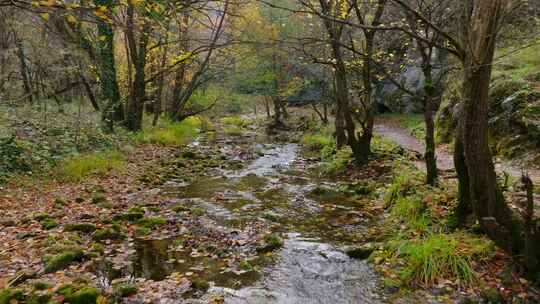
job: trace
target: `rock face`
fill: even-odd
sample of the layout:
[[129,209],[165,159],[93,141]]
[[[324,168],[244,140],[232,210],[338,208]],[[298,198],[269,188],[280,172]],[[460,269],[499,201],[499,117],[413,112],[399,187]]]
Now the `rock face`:
[[[422,101],[418,99],[403,93],[397,86],[390,81],[386,80],[378,84],[375,94],[375,99],[379,112],[406,113],[421,113],[423,109]],[[405,59],[409,62],[405,64],[402,72],[396,77],[396,81],[400,83],[409,90],[416,93],[422,93],[425,86],[425,78],[422,71],[422,59],[410,53],[407,57],[412,59]],[[432,60],[434,79],[438,79],[441,75],[441,72],[446,64],[446,57],[442,52],[435,51]]]
[[[514,80],[508,77],[500,77],[493,81],[490,93],[490,104],[489,121],[490,131],[493,138],[493,147],[495,151],[509,157],[517,157],[530,150],[538,149],[540,145],[540,88],[535,86],[535,82],[529,82],[521,80]],[[456,125],[457,118],[459,117],[460,99],[457,91],[446,95],[445,101],[438,113],[437,122],[438,128],[437,132],[440,140],[446,142],[450,141]]]

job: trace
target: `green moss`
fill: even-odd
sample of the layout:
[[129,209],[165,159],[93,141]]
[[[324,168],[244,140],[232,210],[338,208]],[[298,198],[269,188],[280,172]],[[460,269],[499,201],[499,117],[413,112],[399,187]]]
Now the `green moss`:
[[71,288],[69,289],[65,289],[63,294],[65,298],[64,301],[71,304],[96,304],[97,300],[101,293],[98,289],[91,287],[84,287],[77,290]]
[[27,304],[49,304],[51,299],[54,296],[51,294],[47,294],[49,293],[43,294],[32,293],[30,295],[26,301]]
[[120,231],[110,228],[103,228],[98,230],[97,230],[94,235],[94,240],[98,241],[109,240],[116,240],[124,238]]
[[47,282],[39,281],[32,283],[34,289],[37,290],[44,290],[49,289],[53,287],[53,285]]
[[104,203],[108,201],[106,197],[103,194],[99,193],[98,194],[94,194],[91,200],[91,203],[94,204],[99,204]]
[[47,219],[42,222],[42,228],[46,230],[54,229],[54,228],[58,227],[58,223],[55,220],[51,219]]
[[65,269],[73,263],[82,260],[84,256],[83,250],[78,250],[74,251],[67,251],[57,255],[51,258],[45,265],[44,271],[47,273],[55,272],[59,270]]
[[8,288],[1,291],[0,292],[0,304],[10,304],[12,300],[22,301],[24,298],[23,292],[21,290]]
[[65,231],[73,231],[86,233],[90,233],[94,232],[97,228],[96,225],[95,225],[91,223],[78,223],[74,224],[69,224],[65,226]]
[[276,234],[268,234],[263,237],[265,244],[263,248],[264,251],[272,251],[281,248],[283,245],[283,239]]
[[248,261],[244,260],[242,261],[241,261],[239,265],[240,269],[247,271],[252,271],[253,269],[253,267]]
[[123,221],[134,222],[140,220],[144,218],[144,213],[138,212],[126,212],[128,213],[124,213],[118,214],[113,217],[113,221]]
[[167,224],[167,220],[161,217],[145,217],[147,218],[143,218],[137,221],[137,225],[147,228],[151,228],[150,229]]
[[38,213],[33,216],[34,220],[39,221],[40,221],[40,222],[50,218],[50,215],[46,213]]
[[191,209],[191,214],[195,216],[201,216],[205,214],[205,209],[204,209],[200,207],[196,207]]
[[206,291],[208,290],[210,286],[208,282],[204,280],[200,279],[193,279],[191,283],[191,287],[195,290],[200,291]]
[[135,231],[135,234],[139,236],[145,236],[150,234],[151,233],[151,229],[146,227],[137,227]]
[[223,132],[227,135],[234,136],[239,136],[243,134],[244,133],[244,129],[236,126],[227,126],[223,128]]
[[114,287],[115,293],[118,297],[125,297],[133,295],[137,293],[138,291],[138,289],[136,285],[130,284],[121,284]]
[[176,205],[171,208],[173,211],[178,213],[181,212],[189,211],[190,209],[183,205]]

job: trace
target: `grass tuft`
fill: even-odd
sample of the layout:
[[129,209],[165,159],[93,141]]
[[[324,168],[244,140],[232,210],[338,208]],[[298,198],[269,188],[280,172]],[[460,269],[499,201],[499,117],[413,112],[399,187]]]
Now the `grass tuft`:
[[59,176],[68,180],[78,182],[89,175],[92,174],[104,175],[108,173],[112,170],[116,170],[119,171],[123,169],[125,164],[121,153],[114,150],[107,150],[109,151],[98,152],[89,154],[74,156],[67,159],[62,162],[59,167]]

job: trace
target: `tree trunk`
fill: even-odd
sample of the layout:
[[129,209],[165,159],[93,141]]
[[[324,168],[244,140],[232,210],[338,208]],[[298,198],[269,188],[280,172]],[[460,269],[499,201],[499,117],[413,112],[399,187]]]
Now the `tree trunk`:
[[126,112],[126,126],[129,131],[140,131],[142,128],[142,123],[144,104],[146,93],[146,81],[145,77],[146,59],[147,48],[149,39],[149,27],[146,23],[141,27],[143,27],[138,36],[138,41],[135,39],[134,6],[132,1],[129,1],[128,10],[128,24],[126,32],[132,61],[135,71],[133,82],[133,91]]
[[425,141],[425,154],[424,156],[426,164],[426,169],[427,177],[426,181],[428,185],[435,186],[437,182],[438,174],[437,170],[435,138],[435,132],[434,117],[436,110],[436,106],[435,102],[436,96],[436,92],[432,74],[431,55],[431,51],[421,57],[423,57],[423,72],[425,80],[424,91],[424,119],[426,128]]
[[[110,24],[102,20],[98,20],[98,35],[100,38],[98,44],[98,52],[100,60],[100,74],[101,95],[106,101],[106,103],[102,110],[102,127],[105,132],[114,132],[114,121],[123,119],[123,112],[120,100],[120,94],[116,74],[116,70],[114,50],[114,30]],[[105,6],[110,9],[112,8],[113,2],[112,0],[94,0],[94,4],[97,6]]]
[[497,30],[505,8],[507,0],[494,0],[490,1],[475,1],[471,11],[471,20],[468,31],[465,35],[464,78],[463,86],[464,106],[464,127],[463,132],[465,161],[467,166],[470,190],[471,204],[475,214],[485,232],[500,246],[511,252],[518,252],[523,250],[523,243],[522,228],[505,202],[500,188],[498,184],[488,140],[488,131],[489,89]]
[[24,50],[24,46],[21,40],[16,36],[15,41],[17,48],[17,56],[19,57],[20,67],[20,71],[23,82],[23,91],[29,103],[33,102],[33,92],[30,80],[29,73]]

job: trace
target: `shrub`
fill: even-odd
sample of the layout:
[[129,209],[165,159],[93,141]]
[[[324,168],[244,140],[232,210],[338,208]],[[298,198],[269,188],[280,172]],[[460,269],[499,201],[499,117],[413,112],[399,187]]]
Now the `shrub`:
[[23,300],[24,296],[21,290],[15,289],[7,288],[0,291],[0,304],[9,304],[13,301],[16,303]]
[[65,178],[72,181],[80,181],[87,176],[91,174],[105,175],[112,170],[122,170],[124,167],[124,162],[123,157],[120,152],[112,150],[99,152],[83,155],[74,156],[67,159],[61,163],[59,172],[61,177]]
[[143,218],[137,221],[137,224],[141,226],[142,227],[148,228],[150,229],[167,224],[167,220],[163,218],[159,217],[146,217],[148,218]]
[[0,179],[7,177],[10,174],[17,172],[23,172],[30,171],[31,167],[31,163],[25,155],[26,150],[24,148],[13,136],[5,138],[0,138]]

